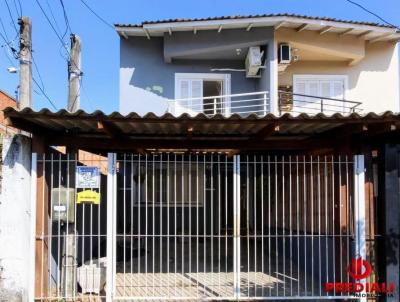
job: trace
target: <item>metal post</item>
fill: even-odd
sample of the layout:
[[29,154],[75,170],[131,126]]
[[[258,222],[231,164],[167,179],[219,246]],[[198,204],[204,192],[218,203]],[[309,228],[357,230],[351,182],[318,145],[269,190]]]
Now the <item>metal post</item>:
[[37,189],[37,153],[32,153],[31,170],[31,187],[30,220],[30,265],[29,284],[28,301],[33,302],[35,297],[35,255],[36,233],[36,211]]
[[[366,237],[365,230],[366,232],[365,209],[365,176],[364,159],[364,155],[354,155],[354,181],[355,209],[354,213],[355,223],[355,253],[356,257],[360,257],[365,260],[366,258]],[[365,302],[367,298],[360,298],[359,302]],[[358,282],[365,284],[367,279],[363,279]]]
[[19,108],[21,109],[32,106],[32,45],[31,38],[32,24],[30,18],[26,17],[22,17],[19,19],[20,31],[20,91]]
[[234,155],[234,165],[233,169],[234,173],[233,178],[234,176],[234,195],[233,193],[234,203],[234,294],[235,298],[240,298],[240,155]]
[[214,99],[214,114],[218,113],[217,112],[217,102],[215,97]]
[[267,95],[265,92],[263,95],[263,109],[264,117],[267,113]]
[[116,206],[115,204],[116,200],[116,153],[108,153],[108,163],[107,186],[107,261],[106,284],[107,288],[106,293],[106,302],[112,302],[112,298],[114,290],[114,274],[115,272],[114,265],[116,253],[115,255],[115,243],[116,211],[115,212]]

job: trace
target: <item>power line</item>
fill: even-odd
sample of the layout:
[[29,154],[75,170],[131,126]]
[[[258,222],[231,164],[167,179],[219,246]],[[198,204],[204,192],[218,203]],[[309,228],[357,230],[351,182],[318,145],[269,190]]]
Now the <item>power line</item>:
[[57,27],[58,31],[61,31],[57,21],[54,15],[51,5],[50,5],[48,0],[46,0],[46,3],[49,9],[51,15],[56,27]]
[[4,0],[6,4],[8,12],[12,22],[14,28],[17,34],[19,33],[19,32],[16,26],[14,19],[12,15],[11,10],[7,1],[8,0]]
[[69,22],[65,7],[63,1],[64,0],[60,0],[60,3],[63,11],[64,19],[66,27],[65,31],[62,37],[64,39],[66,34],[67,34],[68,30],[69,31],[71,35],[72,32]]
[[47,100],[55,110],[59,110],[57,108],[51,100],[46,93],[38,83],[33,76],[32,79],[35,84],[41,92],[42,94]]
[[100,20],[106,25],[112,29],[114,30],[114,26],[112,25],[99,15],[83,0],[80,0],[89,11],[91,12]]
[[39,7],[46,19],[52,29],[56,35],[62,45],[66,50],[69,53],[68,49],[66,47],[63,39],[57,31],[56,29],[47,15],[42,6],[38,0],[35,0]]
[[377,14],[371,11],[365,7],[358,3],[354,1],[350,0],[345,0],[348,2],[360,8],[365,11],[374,16],[386,24],[399,30],[400,30],[400,27],[397,26],[389,22]]
[[19,5],[19,9],[18,10],[17,4],[15,0],[13,0],[15,10],[16,10],[17,15],[19,15],[19,17],[22,17],[22,6],[20,0],[18,0]]

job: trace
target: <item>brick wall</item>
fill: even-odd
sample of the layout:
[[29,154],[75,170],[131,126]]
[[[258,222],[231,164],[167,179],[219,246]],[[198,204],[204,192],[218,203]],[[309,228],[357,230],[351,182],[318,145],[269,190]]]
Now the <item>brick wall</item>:
[[4,109],[7,107],[12,107],[16,108],[17,106],[16,100],[12,97],[6,93],[0,90],[0,123],[4,125],[4,115],[2,111]]

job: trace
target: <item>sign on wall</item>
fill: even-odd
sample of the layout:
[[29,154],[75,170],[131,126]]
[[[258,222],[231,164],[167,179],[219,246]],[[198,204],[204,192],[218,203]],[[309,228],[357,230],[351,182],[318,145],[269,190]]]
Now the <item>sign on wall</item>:
[[77,166],[76,171],[76,188],[79,189],[99,189],[100,185],[100,172],[98,167],[82,166]]

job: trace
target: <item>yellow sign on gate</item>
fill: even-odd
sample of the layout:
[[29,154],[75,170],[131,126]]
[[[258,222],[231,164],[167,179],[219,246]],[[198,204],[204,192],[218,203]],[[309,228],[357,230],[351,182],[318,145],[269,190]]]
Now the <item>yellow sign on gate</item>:
[[78,192],[77,195],[77,204],[86,203],[91,203],[97,205],[101,204],[100,203],[100,193],[90,190],[83,190],[85,191]]

